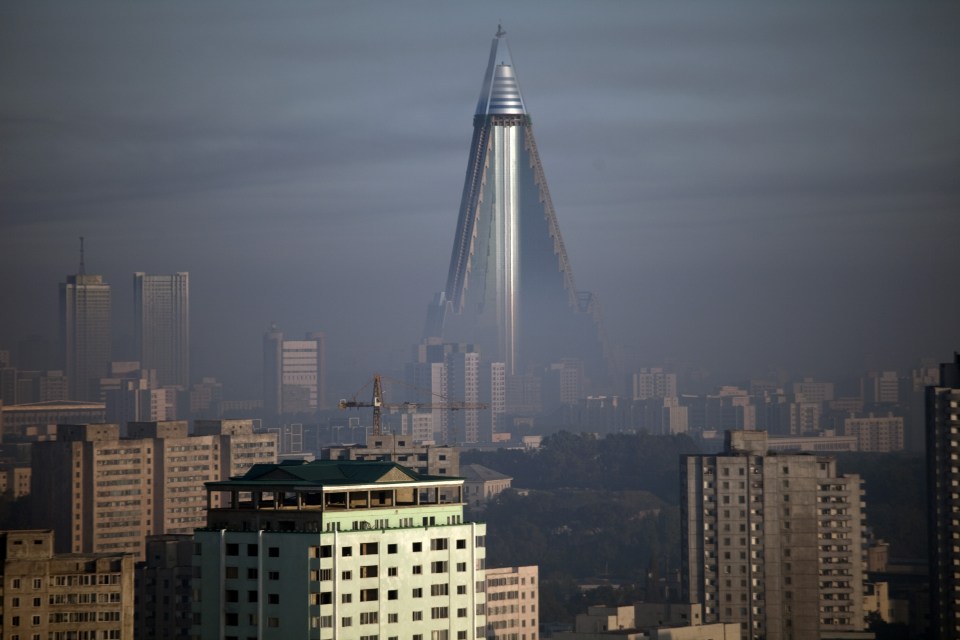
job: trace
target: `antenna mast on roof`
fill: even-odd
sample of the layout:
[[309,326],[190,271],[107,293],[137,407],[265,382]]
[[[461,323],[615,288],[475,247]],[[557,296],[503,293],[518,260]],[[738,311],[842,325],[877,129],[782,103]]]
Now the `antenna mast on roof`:
[[80,238],[80,256],[79,271],[79,275],[85,275],[84,245],[84,238],[82,235]]

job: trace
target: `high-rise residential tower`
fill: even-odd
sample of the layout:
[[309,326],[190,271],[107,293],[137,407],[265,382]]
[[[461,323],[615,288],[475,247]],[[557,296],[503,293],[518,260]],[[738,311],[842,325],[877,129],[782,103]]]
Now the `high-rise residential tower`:
[[485,613],[486,525],[464,521],[463,478],[421,475],[394,462],[372,462],[320,460],[255,465],[244,476],[207,484],[209,509],[207,527],[195,530],[194,638],[328,639],[403,638],[470,640],[488,638]]
[[139,352],[140,366],[144,369],[156,369],[160,386],[175,386],[188,387],[190,380],[189,273],[181,272],[170,275],[153,275],[137,272],[134,276],[134,319],[136,344]]
[[863,592],[864,567],[862,490],[859,476],[839,474],[833,457],[769,453],[765,431],[728,431],[725,451],[717,455],[687,455],[681,461],[681,499],[682,581],[685,601],[703,606],[703,623],[740,623],[743,640],[801,640],[838,637],[864,629]]
[[112,356],[111,311],[111,287],[105,283],[100,275],[87,275],[85,270],[81,238],[81,256],[79,274],[67,276],[66,282],[60,284],[59,295],[60,317],[60,336],[62,365],[68,379],[69,396],[71,400],[99,400],[99,380],[108,375]]
[[957,459],[960,448],[960,359],[960,353],[954,353],[954,362],[942,364],[940,368],[940,384],[926,387],[926,437],[930,587],[932,638],[960,638],[960,561],[960,498],[957,493],[960,482],[960,464]]
[[474,119],[474,129],[446,287],[429,307],[423,337],[475,344],[486,362],[504,362],[506,376],[521,375],[569,356],[583,360],[596,383],[607,376],[598,306],[592,294],[577,291],[533,134],[531,124],[503,30],[497,29]]
[[264,336],[263,342],[264,356],[264,408],[266,413],[272,416],[315,413],[319,409],[326,408],[326,343],[325,334],[321,332],[308,332],[303,340],[285,340],[283,332],[274,325]]

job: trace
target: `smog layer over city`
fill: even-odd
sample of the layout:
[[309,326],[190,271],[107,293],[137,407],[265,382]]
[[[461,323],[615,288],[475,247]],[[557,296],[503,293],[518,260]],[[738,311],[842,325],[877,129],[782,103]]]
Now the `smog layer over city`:
[[506,27],[577,285],[598,294],[610,340],[649,366],[670,358],[740,374],[761,375],[773,366],[810,374],[910,365],[920,357],[944,358],[955,346],[959,300],[948,292],[958,264],[960,89],[955,77],[957,16],[955,7],[816,3],[786,8],[736,2],[722,7],[573,3],[463,7],[438,4],[302,4],[275,11],[254,3],[8,5],[1,27],[5,164],[2,174],[2,343],[10,348],[30,333],[56,337],[57,284],[78,268],[80,235],[86,237],[86,268],[112,284],[116,359],[133,359],[130,274],[190,271],[194,375],[214,375],[238,396],[259,392],[260,339],[272,322],[291,335],[325,331],[333,389],[354,390],[370,370],[398,367],[420,336],[426,302],[444,285],[468,153],[471,125],[489,39],[501,19]]
[[[4,3],[0,10],[0,565],[0,638],[377,638],[594,640],[617,628],[628,638],[755,640],[956,637],[960,621],[956,450],[960,450],[960,249],[960,7],[952,3],[385,2]],[[29,584],[41,597],[17,596]]]

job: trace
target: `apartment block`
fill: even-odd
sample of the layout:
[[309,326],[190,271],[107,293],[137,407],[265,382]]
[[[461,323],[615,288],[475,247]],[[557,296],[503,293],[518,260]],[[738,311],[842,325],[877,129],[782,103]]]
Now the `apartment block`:
[[902,451],[904,447],[904,418],[890,414],[886,416],[874,416],[872,413],[865,417],[849,417],[844,419],[843,426],[844,435],[856,437],[859,451],[872,452],[883,452]]
[[254,434],[251,421],[237,421],[237,425],[208,424],[193,436],[189,436],[186,421],[129,423],[129,436],[122,438],[117,424],[57,425],[57,440],[35,443],[32,452],[31,500],[34,522],[57,531],[57,551],[82,553],[103,552],[133,554],[138,561],[144,558],[146,536],[167,533],[187,533],[204,524],[207,505],[204,483],[225,478],[244,471],[257,462],[276,462],[276,440],[273,434]]
[[330,460],[375,461],[396,462],[421,474],[432,475],[458,476],[460,472],[459,462],[460,452],[459,447],[416,444],[414,439],[407,436],[389,434],[367,435],[366,446],[354,445],[322,448],[320,458]]
[[537,640],[539,631],[538,565],[520,567],[490,568],[486,570],[486,594],[487,640]]
[[957,460],[960,455],[960,353],[955,353],[953,362],[941,364],[939,384],[926,387],[926,450],[930,589],[932,638],[943,639],[960,637],[960,492],[960,467]]
[[133,599],[134,568],[132,557],[121,553],[107,554],[54,554],[54,532],[49,530],[0,531],[0,551],[3,555],[0,602],[0,636],[12,640],[80,640],[125,639],[133,637],[134,606]]
[[683,455],[681,465],[682,576],[684,600],[703,606],[703,623],[740,623],[743,639],[796,640],[831,637],[864,629],[863,594],[864,573],[862,488],[858,475],[839,475],[833,457],[768,452],[766,433],[741,431],[726,433],[725,451],[718,455]]
[[195,531],[194,638],[317,638],[444,638],[460,640],[486,638],[485,595],[485,524],[463,522],[463,479],[421,475],[394,462],[320,460],[255,466],[244,477],[208,484],[210,507],[207,527]]
[[169,534],[147,537],[145,559],[135,565],[135,637],[139,640],[189,640],[192,624],[192,583],[193,571],[192,562],[194,545],[192,534]]

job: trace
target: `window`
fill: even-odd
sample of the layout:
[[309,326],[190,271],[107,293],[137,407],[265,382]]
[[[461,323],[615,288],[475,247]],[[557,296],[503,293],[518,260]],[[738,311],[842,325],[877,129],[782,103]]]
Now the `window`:
[[225,566],[225,577],[228,579],[233,579],[238,578],[238,567],[234,566]]
[[227,556],[239,556],[239,544],[235,543],[227,543],[226,546],[226,550],[225,552]]
[[378,611],[373,611],[371,612],[362,612],[360,615],[360,624],[376,624],[378,621]]
[[33,599],[33,607],[40,607],[41,605],[41,598],[37,597],[36,597],[34,598]]
[[351,580],[352,578],[352,572],[350,571],[342,571],[341,574],[341,579],[344,580]]
[[231,603],[238,602],[238,590],[226,590],[225,594],[225,598],[226,602]]
[[435,561],[431,563],[431,573],[437,574],[438,573],[444,573],[448,572],[448,565],[447,561]]
[[280,624],[280,619],[277,617],[269,617],[267,621],[267,626],[271,628],[279,628]]
[[422,550],[422,543],[420,542],[414,542],[412,545],[412,551],[415,552],[421,552]]
[[279,571],[269,571],[268,574],[268,580],[273,581],[279,580],[280,575]]
[[431,610],[431,619],[444,619],[448,618],[448,607],[433,607]]
[[322,558],[328,558],[332,557],[332,545],[322,545],[320,548],[320,552],[319,557]]
[[458,608],[457,613],[457,617],[462,618],[468,617],[467,616],[467,608]]
[[352,594],[350,593],[345,593],[341,595],[341,602],[345,604],[353,602],[352,601]]
[[390,600],[397,600],[398,598],[398,590],[388,590],[388,594],[387,599]]
[[256,580],[258,577],[258,569],[256,568],[248,568],[247,571],[247,579],[252,580]]
[[397,613],[389,613],[388,616],[388,623],[398,623],[398,619],[399,617]]
[[350,546],[344,546],[346,547],[342,547],[341,552],[342,557],[348,557],[352,556],[352,547]]
[[333,628],[333,615],[325,615],[320,617],[320,628]]
[[387,545],[388,554],[396,554],[398,550],[398,548],[397,544],[393,543]]
[[344,627],[348,627],[352,626],[352,618],[350,617],[343,617],[341,620],[341,626]]
[[412,568],[412,573],[416,575],[422,574],[422,565],[414,565]]
[[[332,604],[332,592],[326,591],[328,592],[322,592],[318,595],[320,595],[320,605],[327,604]],[[331,624],[332,627],[332,621]]]
[[388,567],[388,571],[387,575],[390,577],[396,577],[398,574],[398,568],[396,567]]
[[376,601],[379,599],[378,594],[378,589],[367,589],[361,590],[360,595],[360,602]]
[[277,593],[269,593],[268,596],[268,603],[272,605],[276,605],[280,603],[280,595]]
[[459,562],[458,564],[457,562],[457,571],[460,572],[465,572],[467,569],[467,563],[463,562]]
[[458,595],[464,595],[467,593],[467,589],[466,585],[458,585],[456,591]]
[[360,578],[372,578],[377,577],[378,573],[378,565],[367,565],[360,568]]
[[374,542],[368,543],[362,543],[360,547],[360,555],[370,555],[378,553],[378,543]]
[[225,615],[225,624],[228,626],[237,626],[238,624],[239,617],[237,613],[233,613],[227,612]]
[[423,619],[423,615],[421,611],[413,611],[412,614],[412,620],[415,621],[422,621]]
[[422,598],[423,596],[423,592],[422,588],[417,587],[419,588],[413,588],[412,591],[412,597],[415,598]]
[[254,557],[258,556],[259,547],[255,544],[247,544],[247,556]]
[[268,556],[273,558],[280,557],[280,548],[278,547],[269,547],[268,550]]
[[249,590],[248,593],[248,599],[247,597],[248,602],[253,603],[258,602],[258,591],[254,590]]
[[444,596],[449,594],[449,585],[446,583],[442,583],[438,584],[433,584],[431,587],[431,596]]
[[456,542],[456,548],[459,549],[466,549],[466,539],[458,539]]
[[14,589],[20,589],[21,587],[21,580],[20,578],[16,578],[11,581],[11,588]]
[[448,539],[444,538],[435,538],[431,540],[431,550],[435,551],[440,550],[446,550],[448,547]]
[[327,581],[332,580],[332,569],[320,569],[319,572],[319,581]]

